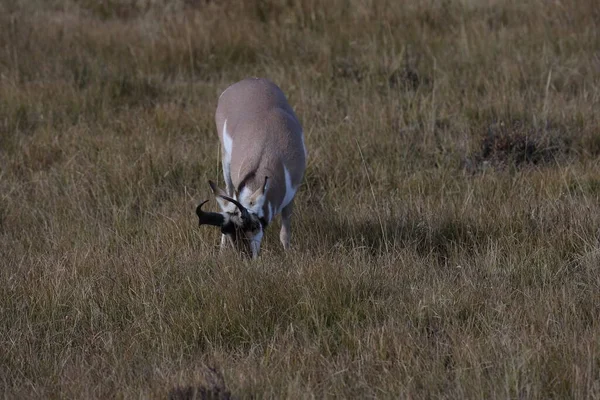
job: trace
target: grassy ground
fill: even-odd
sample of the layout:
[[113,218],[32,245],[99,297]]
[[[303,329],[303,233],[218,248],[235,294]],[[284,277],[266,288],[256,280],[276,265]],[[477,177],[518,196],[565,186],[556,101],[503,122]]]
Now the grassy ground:
[[[405,2],[356,0],[242,1],[8,0],[0,3],[0,387],[5,398],[306,398],[600,398],[600,11],[595,0],[482,0]],[[235,81],[251,75],[268,77],[280,85],[303,122],[309,155],[307,176],[297,198],[291,253],[281,251],[276,222],[267,235],[260,261],[250,262],[217,254],[218,230],[198,227],[194,207],[209,195],[207,179],[221,178],[213,117],[219,92]]]

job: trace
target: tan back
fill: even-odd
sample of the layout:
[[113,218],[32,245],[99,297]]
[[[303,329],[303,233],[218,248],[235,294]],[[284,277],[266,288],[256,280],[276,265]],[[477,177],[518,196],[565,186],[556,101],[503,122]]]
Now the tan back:
[[230,86],[220,95],[215,118],[222,149],[223,162],[229,162],[230,177],[236,193],[247,187],[252,193],[262,187],[265,177],[269,177],[266,206],[270,202],[273,212],[269,212],[271,218],[285,206],[282,202],[289,200],[289,191],[286,199],[286,175],[284,171],[288,171],[288,181],[295,191],[300,184],[304,174],[306,159],[302,128],[299,121],[280,88],[270,81],[262,78],[248,78]]

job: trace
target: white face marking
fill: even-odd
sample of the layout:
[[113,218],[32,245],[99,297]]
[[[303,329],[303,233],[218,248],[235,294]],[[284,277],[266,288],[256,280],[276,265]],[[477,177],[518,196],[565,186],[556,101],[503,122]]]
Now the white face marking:
[[235,213],[237,209],[237,207],[232,203],[219,197],[216,197],[217,202],[221,208],[222,212],[229,213]]
[[249,199],[249,197],[252,193],[251,192],[247,186],[244,186],[241,192],[240,192],[237,200],[241,202],[244,206],[247,206],[246,202],[247,203]]
[[260,250],[261,242],[263,237],[263,233],[262,228],[259,232],[250,239],[250,246],[252,253],[252,258],[257,258],[259,254]]
[[252,205],[250,205],[250,198],[253,193],[248,187],[244,187],[239,195],[239,200],[247,209],[255,214],[260,218],[264,216],[264,210],[263,208],[266,197],[265,195],[258,197]]
[[218,198],[217,197],[217,201],[220,206],[223,212],[228,213],[235,213],[237,209],[237,208],[234,204],[222,199]]
[[297,189],[292,186],[291,177],[289,172],[286,166],[284,165],[284,169],[286,189],[285,195],[281,205],[278,211],[278,213],[286,206],[291,202],[294,197]]

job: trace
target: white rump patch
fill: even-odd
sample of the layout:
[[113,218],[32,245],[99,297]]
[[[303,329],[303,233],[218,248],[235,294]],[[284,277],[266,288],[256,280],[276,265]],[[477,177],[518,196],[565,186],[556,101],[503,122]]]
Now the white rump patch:
[[232,147],[232,139],[227,130],[227,120],[225,120],[223,127],[223,133],[222,131],[223,139],[223,144],[224,148],[225,158],[224,162],[228,163],[229,165],[231,161]]
[[285,195],[279,210],[277,211],[279,212],[292,201],[295,195],[297,189],[292,186],[291,177],[289,172],[286,166],[284,165],[283,165],[285,177],[286,190]]
[[267,218],[267,221],[270,222],[273,216],[273,211],[271,202],[268,202],[268,210],[269,214]]
[[227,191],[230,196],[234,195],[233,185],[231,180],[230,167],[232,152],[232,139],[227,130],[227,120],[224,121],[222,134],[223,138],[223,147],[224,153],[222,162],[224,179],[227,187]]
[[305,155],[305,158],[308,158],[307,149],[306,149],[304,137],[303,133],[303,131],[301,135],[302,143]]

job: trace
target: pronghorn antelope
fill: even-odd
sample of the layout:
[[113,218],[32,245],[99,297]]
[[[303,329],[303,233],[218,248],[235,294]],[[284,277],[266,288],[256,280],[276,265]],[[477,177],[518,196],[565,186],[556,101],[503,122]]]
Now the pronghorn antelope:
[[238,250],[254,258],[258,257],[264,230],[276,215],[281,213],[280,240],[286,250],[290,247],[290,223],[294,197],[304,175],[306,158],[302,127],[281,89],[269,80],[258,78],[249,78],[229,86],[219,97],[215,118],[222,151],[222,165],[226,190],[221,189],[210,180],[209,184],[222,212],[203,212],[202,207],[208,200],[201,203],[196,210],[200,225],[206,224],[221,227],[221,250],[229,242]]

